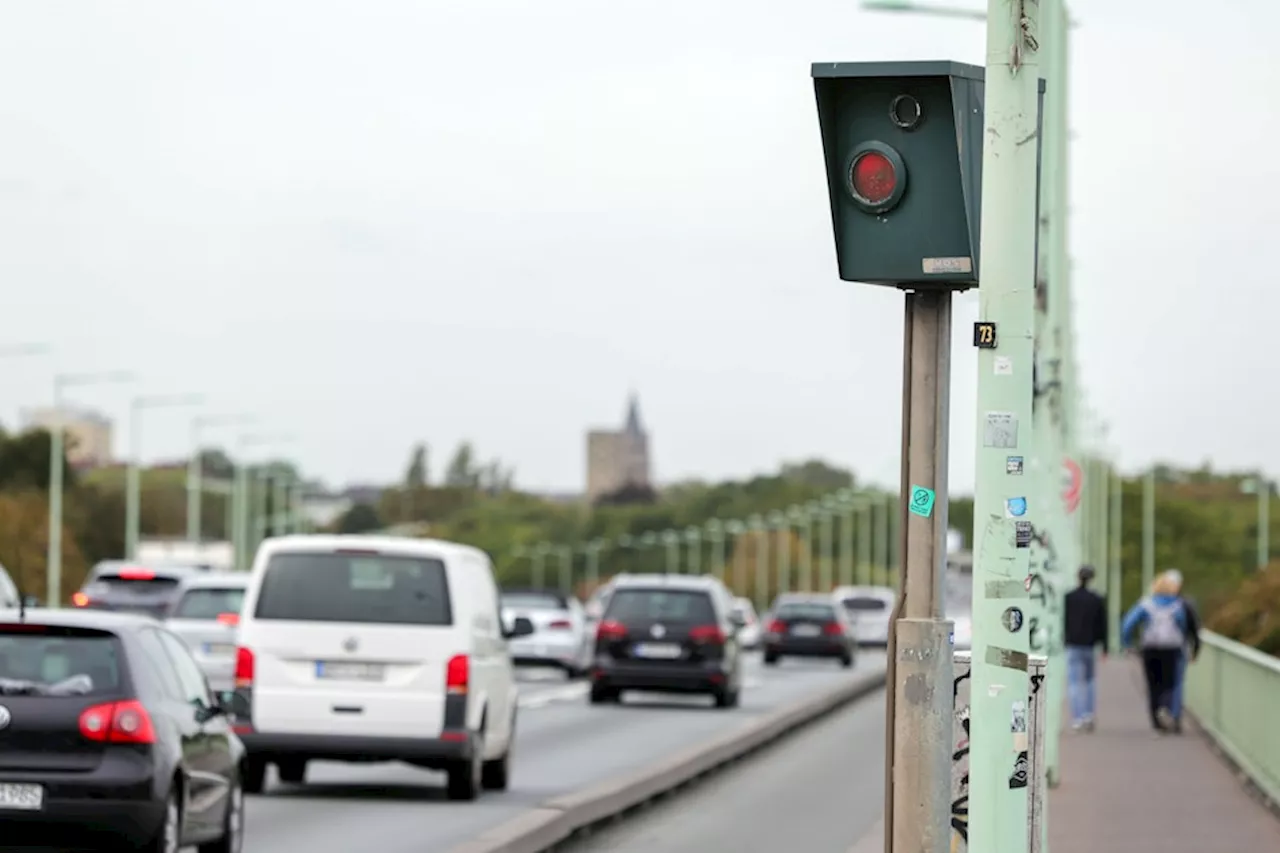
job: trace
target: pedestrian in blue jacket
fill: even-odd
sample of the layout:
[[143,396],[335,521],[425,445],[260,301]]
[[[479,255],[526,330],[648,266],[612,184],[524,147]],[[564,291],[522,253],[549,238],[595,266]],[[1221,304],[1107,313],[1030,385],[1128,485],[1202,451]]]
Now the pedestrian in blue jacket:
[[1121,626],[1121,641],[1126,648],[1132,646],[1135,633],[1141,631],[1139,644],[1148,693],[1148,708],[1153,729],[1162,733],[1175,731],[1179,726],[1176,711],[1175,699],[1191,626],[1186,605],[1180,596],[1180,576],[1166,571],[1154,580],[1150,595],[1138,602],[1125,616]]

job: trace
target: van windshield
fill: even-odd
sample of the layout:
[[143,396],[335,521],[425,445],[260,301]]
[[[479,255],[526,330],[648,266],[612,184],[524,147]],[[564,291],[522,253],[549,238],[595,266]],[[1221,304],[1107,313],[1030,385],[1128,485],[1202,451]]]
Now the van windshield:
[[442,561],[432,558],[366,554],[318,553],[279,553],[271,557],[265,570],[255,612],[256,619],[302,621],[448,626],[453,623],[445,567]]

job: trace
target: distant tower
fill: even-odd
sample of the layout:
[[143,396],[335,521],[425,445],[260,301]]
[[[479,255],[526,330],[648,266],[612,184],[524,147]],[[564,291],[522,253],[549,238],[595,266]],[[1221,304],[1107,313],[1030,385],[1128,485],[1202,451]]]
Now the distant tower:
[[643,427],[639,412],[638,397],[633,393],[630,398],[625,422],[622,431],[592,430],[587,433],[587,500],[593,502],[602,496],[618,491],[625,486],[649,487],[651,483],[649,447],[649,438]]

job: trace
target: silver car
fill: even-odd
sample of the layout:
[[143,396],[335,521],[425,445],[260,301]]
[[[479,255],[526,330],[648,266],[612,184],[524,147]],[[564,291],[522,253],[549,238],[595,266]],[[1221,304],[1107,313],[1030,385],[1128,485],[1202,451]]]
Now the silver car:
[[166,626],[185,642],[208,679],[211,689],[217,692],[233,690],[238,624],[248,580],[246,573],[230,574],[203,574],[185,579],[165,619]]
[[841,602],[854,624],[853,630],[859,645],[882,646],[887,644],[891,627],[892,612],[896,603],[896,591],[890,587],[876,586],[842,586],[833,591],[833,595]]
[[562,669],[572,678],[581,677],[589,667],[593,650],[594,637],[587,629],[587,619],[583,605],[575,597],[549,589],[514,589],[503,591],[501,603],[503,621],[509,624],[522,617],[532,622],[534,630],[532,634],[508,641],[509,652],[515,665],[534,665],[555,666]]

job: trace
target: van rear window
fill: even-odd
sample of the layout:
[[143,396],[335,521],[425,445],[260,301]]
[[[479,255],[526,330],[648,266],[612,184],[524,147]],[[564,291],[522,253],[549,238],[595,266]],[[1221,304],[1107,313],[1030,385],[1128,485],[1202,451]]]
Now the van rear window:
[[430,558],[369,554],[303,553],[279,553],[271,557],[265,570],[255,610],[255,619],[274,620],[445,626],[453,623],[445,566],[441,560]]
[[15,626],[0,626],[0,695],[83,696],[112,694],[122,686],[116,639],[111,635],[98,632],[84,632],[27,624]]

